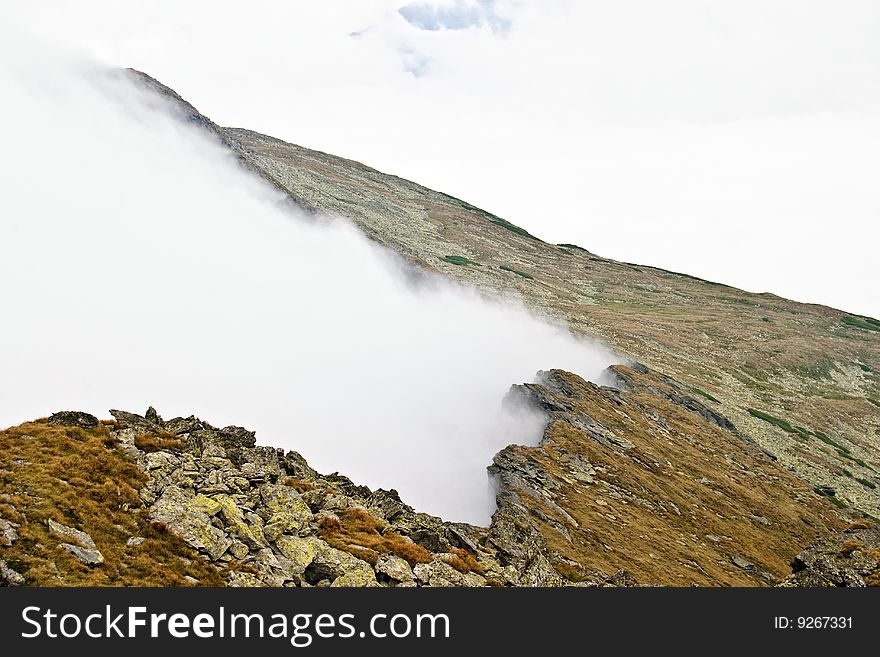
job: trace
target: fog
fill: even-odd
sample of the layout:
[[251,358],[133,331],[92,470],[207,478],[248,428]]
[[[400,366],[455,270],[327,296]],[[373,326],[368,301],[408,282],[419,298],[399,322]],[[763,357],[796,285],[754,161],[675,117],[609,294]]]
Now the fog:
[[3,90],[4,157],[0,166],[0,425],[7,426],[64,409],[85,410],[105,418],[110,407],[142,412],[152,404],[166,417],[195,414],[216,425],[237,424],[256,430],[259,443],[300,451],[319,471],[338,471],[372,487],[396,488],[406,502],[447,519],[486,524],[495,505],[485,470],[495,452],[509,443],[532,443],[540,438],[545,419],[531,411],[503,406],[510,384],[533,380],[538,370],[559,366],[595,380],[617,357],[603,346],[575,338],[561,328],[529,314],[513,300],[498,303],[433,277],[414,277],[401,260],[370,242],[344,220],[298,216],[283,208],[279,193],[240,169],[232,157],[210,137],[180,119],[120,73],[33,43],[6,40],[1,47],[0,80]]

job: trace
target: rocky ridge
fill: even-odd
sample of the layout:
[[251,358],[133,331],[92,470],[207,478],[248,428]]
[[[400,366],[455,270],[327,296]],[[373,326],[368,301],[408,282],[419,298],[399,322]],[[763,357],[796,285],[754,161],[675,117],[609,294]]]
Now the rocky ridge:
[[[496,482],[498,508],[488,529],[448,521],[414,510],[393,490],[370,490],[337,473],[318,474],[300,453],[256,445],[256,434],[240,427],[217,428],[195,417],[164,420],[152,408],[143,416],[114,409],[112,421],[101,422],[86,413],[64,412],[23,428],[11,436],[17,441],[32,439],[38,426],[58,426],[73,443],[85,434],[98,436],[108,457],[137,465],[136,495],[120,509],[150,519],[149,532],[175,537],[194,553],[189,559],[178,550],[175,561],[201,560],[226,584],[236,586],[466,586],[766,585],[814,581],[791,571],[795,554],[833,540],[854,518],[786,472],[763,449],[739,433],[726,418],[692,396],[674,380],[638,365],[609,368],[617,386],[597,386],[561,369],[540,373],[537,383],[511,387],[510,399],[542,408],[549,421],[539,446],[511,445],[497,453],[488,471]],[[76,519],[68,525],[48,518],[49,554],[67,553],[89,572],[112,566],[104,554],[136,555],[157,539],[131,532],[92,537],[97,520],[57,504],[59,517]],[[10,498],[20,505],[9,512],[0,504],[0,559],[29,526],[27,486]],[[42,564],[27,569],[12,561],[2,561],[5,583],[32,583]],[[188,569],[179,581],[195,585],[209,579]],[[15,472],[16,462],[5,463],[0,455],[0,473]],[[865,573],[845,580],[849,585],[872,580]],[[53,563],[54,581],[65,583],[65,574]],[[799,556],[811,573],[817,560]]]

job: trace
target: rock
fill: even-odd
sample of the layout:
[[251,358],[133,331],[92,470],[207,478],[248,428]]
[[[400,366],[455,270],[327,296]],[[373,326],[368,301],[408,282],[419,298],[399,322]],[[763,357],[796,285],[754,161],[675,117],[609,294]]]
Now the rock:
[[163,428],[164,422],[152,405],[147,410],[144,417],[147,421],[159,426]]
[[312,584],[316,584],[325,579],[335,582],[339,581],[338,586],[376,586],[377,584],[374,571],[370,564],[348,553],[332,547],[322,541],[322,545],[312,562],[304,572],[305,580]]
[[262,516],[266,521],[264,528],[264,534],[267,540],[273,541],[283,534],[296,534],[306,527],[312,518],[312,513],[309,507],[303,500],[300,494],[290,487],[276,484],[265,484],[259,488],[262,505]]
[[880,584],[880,525],[865,522],[865,526],[857,525],[834,536],[820,540],[798,554],[792,562],[792,574],[777,585],[784,587],[861,587]]
[[198,493],[193,499],[191,503],[198,510],[210,517],[217,515],[222,510],[222,505],[217,500]]
[[191,576],[187,575],[185,577],[184,575],[184,580],[188,583],[193,586],[195,586],[199,584],[199,580]]
[[204,424],[193,415],[188,418],[175,418],[164,422],[164,429],[169,432],[178,435],[188,434],[194,431],[201,430],[206,428]]
[[0,558],[0,587],[15,587],[23,585],[25,583],[25,579],[21,574],[9,567],[6,561]]
[[76,558],[86,565],[94,567],[104,563],[104,559],[101,553],[96,549],[90,549],[67,543],[63,543],[58,546],[69,552]]
[[250,551],[247,545],[240,541],[234,541],[229,549],[229,553],[236,559],[240,561],[245,559],[249,555]]
[[86,549],[95,550],[96,546],[91,536],[86,532],[60,524],[50,519],[47,521],[50,533],[56,537],[81,546]]
[[456,586],[463,586],[472,587],[485,585],[485,579],[474,573],[460,573],[451,566],[443,561],[436,560],[426,564],[417,564],[413,569],[416,580],[424,585],[445,587]]
[[262,587],[265,585],[257,576],[250,573],[237,571],[231,571],[226,582],[229,587],[245,588]]
[[414,581],[415,577],[413,572],[408,562],[398,556],[389,554],[380,556],[376,564],[375,570],[377,574],[382,575],[386,578],[398,583]]
[[219,559],[233,543],[226,533],[212,524],[209,516],[200,509],[199,504],[194,501],[194,496],[189,496],[176,486],[168,486],[152,508],[152,515],[155,520],[165,523],[171,531],[180,537],[193,548],[205,552],[213,560]]
[[164,430],[160,425],[136,414],[111,408],[110,413],[117,421],[121,428],[131,428],[140,433],[160,433]]
[[754,570],[754,564],[742,557],[737,555],[734,555],[730,557],[731,562],[736,566],[744,570]]
[[141,537],[135,537],[133,536],[128,539],[126,543],[126,547],[135,547],[139,546],[145,542],[145,538]]
[[14,541],[18,540],[19,537],[16,531],[19,525],[10,521],[0,518],[0,546],[10,547]]
[[267,547],[267,543],[260,527],[247,522],[242,511],[231,496],[225,495],[218,495],[213,499],[221,505],[219,513],[230,535],[235,536],[249,548],[256,549]]
[[324,541],[315,537],[306,537],[302,538],[284,535],[282,535],[275,540],[275,545],[279,552],[292,564],[293,570],[293,574],[300,575],[310,566],[320,552],[329,547]]
[[48,419],[49,424],[65,426],[73,426],[88,429],[97,427],[99,423],[98,419],[94,416],[88,413],[73,411],[60,411],[52,414]]

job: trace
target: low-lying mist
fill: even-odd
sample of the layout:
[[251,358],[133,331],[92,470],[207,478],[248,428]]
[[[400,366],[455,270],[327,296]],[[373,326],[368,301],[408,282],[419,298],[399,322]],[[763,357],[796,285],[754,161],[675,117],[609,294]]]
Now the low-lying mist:
[[495,506],[485,470],[495,452],[507,444],[535,442],[540,436],[545,419],[529,410],[503,409],[502,401],[511,384],[532,380],[539,369],[561,367],[594,379],[617,358],[605,348],[575,338],[512,302],[498,303],[433,277],[414,280],[401,262],[340,220],[299,217],[281,209],[279,194],[239,168],[231,156],[211,138],[146,98],[146,92],[121,75],[30,44],[6,44],[16,54],[5,53],[0,67],[5,131],[0,211],[0,425],[7,426],[64,409],[85,410],[106,418],[109,407],[142,412],[151,403],[166,417],[195,414],[217,425],[236,424],[257,430],[258,442],[300,451],[319,471],[338,471],[372,487],[396,488],[406,502],[447,519],[486,524]]

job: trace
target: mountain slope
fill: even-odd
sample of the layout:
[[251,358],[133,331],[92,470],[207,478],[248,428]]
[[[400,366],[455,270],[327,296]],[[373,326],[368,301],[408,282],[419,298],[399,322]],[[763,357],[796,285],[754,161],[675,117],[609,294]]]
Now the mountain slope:
[[249,130],[218,127],[169,89],[140,72],[132,74],[167,97],[193,121],[209,129],[238,155],[243,164],[284,192],[297,206],[350,219],[371,238],[414,263],[494,295],[517,294],[531,308],[566,324],[576,334],[599,337],[622,354],[679,380],[705,399],[788,468],[813,485],[830,486],[846,505],[880,517],[880,422],[880,323],[830,308],[790,301],[770,294],[754,294],[685,275],[601,258],[575,245],[548,244],[492,214],[457,199],[346,159],[299,147]]

